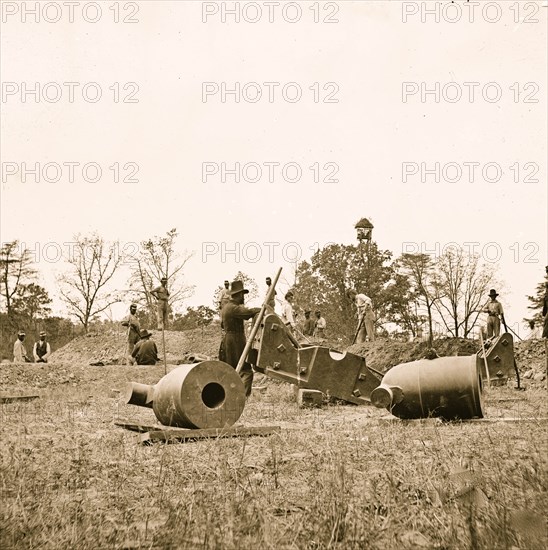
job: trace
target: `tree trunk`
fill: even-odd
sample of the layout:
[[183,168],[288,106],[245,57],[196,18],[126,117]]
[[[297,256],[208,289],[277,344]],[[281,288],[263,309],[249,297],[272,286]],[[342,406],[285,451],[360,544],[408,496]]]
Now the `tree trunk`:
[[428,322],[429,328],[428,347],[431,348],[433,347],[433,333],[432,318],[431,305],[427,301]]

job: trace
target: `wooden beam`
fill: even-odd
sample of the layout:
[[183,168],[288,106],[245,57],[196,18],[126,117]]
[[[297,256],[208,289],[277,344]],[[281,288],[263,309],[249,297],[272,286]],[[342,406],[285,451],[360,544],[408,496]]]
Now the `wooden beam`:
[[14,402],[29,401],[39,399],[40,395],[35,394],[19,395],[11,395],[5,392],[0,392],[0,403],[9,403]]
[[168,428],[161,430],[152,430],[141,435],[141,442],[144,444],[151,444],[155,442],[182,442],[209,439],[229,438],[238,437],[268,436],[280,432],[281,428],[278,426],[267,426],[265,427],[246,427],[195,429]]
[[154,426],[139,424],[131,423],[128,421],[119,421],[114,423],[115,425],[134,432],[144,433],[150,431],[162,430],[162,426],[157,426],[159,425]]

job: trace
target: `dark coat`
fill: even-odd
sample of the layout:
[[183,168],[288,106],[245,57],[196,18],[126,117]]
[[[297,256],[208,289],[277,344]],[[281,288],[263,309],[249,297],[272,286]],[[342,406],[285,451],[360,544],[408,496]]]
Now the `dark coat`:
[[246,340],[243,321],[249,319],[260,312],[260,308],[248,308],[231,300],[222,308],[222,321],[225,332],[222,348],[225,357],[219,357],[219,359],[229,364],[235,368],[244,350],[246,344]]
[[147,339],[143,339],[138,342],[135,346],[131,355],[135,358],[138,365],[155,365],[157,361],[159,361],[157,348],[156,344],[153,340]]

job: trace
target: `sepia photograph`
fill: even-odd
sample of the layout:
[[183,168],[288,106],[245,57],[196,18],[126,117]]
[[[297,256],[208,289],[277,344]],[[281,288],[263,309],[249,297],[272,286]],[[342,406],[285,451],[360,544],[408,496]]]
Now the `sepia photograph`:
[[548,545],[548,0],[212,0],[0,0],[0,550],[544,550]]

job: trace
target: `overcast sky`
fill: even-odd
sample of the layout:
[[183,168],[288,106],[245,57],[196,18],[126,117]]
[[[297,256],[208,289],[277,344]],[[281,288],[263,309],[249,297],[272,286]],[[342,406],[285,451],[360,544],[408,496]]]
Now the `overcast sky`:
[[[354,225],[364,215],[374,222],[374,241],[397,256],[403,251],[440,253],[448,243],[466,244],[491,261],[498,260],[508,322],[515,323],[528,314],[526,297],[542,279],[547,261],[547,182],[546,7],[541,3],[491,2],[489,10],[467,5],[427,2],[426,7],[439,10],[439,16],[422,12],[421,3],[388,1],[240,3],[240,23],[224,9],[234,9],[234,2],[160,1],[118,2],[100,2],[101,14],[92,3],[79,3],[71,14],[62,3],[51,2],[47,12],[26,13],[36,2],[3,2],[1,44],[2,114],[1,139],[1,241],[22,240],[39,256],[46,246],[50,257],[76,234],[93,231],[127,246],[177,227],[180,250],[195,251],[186,268],[186,281],[197,286],[189,305],[210,304],[214,288],[241,269],[261,282],[283,265],[288,276],[291,258],[307,258],[320,243],[357,243]],[[54,276],[64,265],[41,257],[38,266],[49,292],[55,296]],[[40,175],[23,172],[39,163]],[[68,162],[77,163],[71,183]],[[239,164],[239,183],[231,171]],[[28,92],[38,84],[39,98]],[[97,164],[103,173],[94,183]]]

